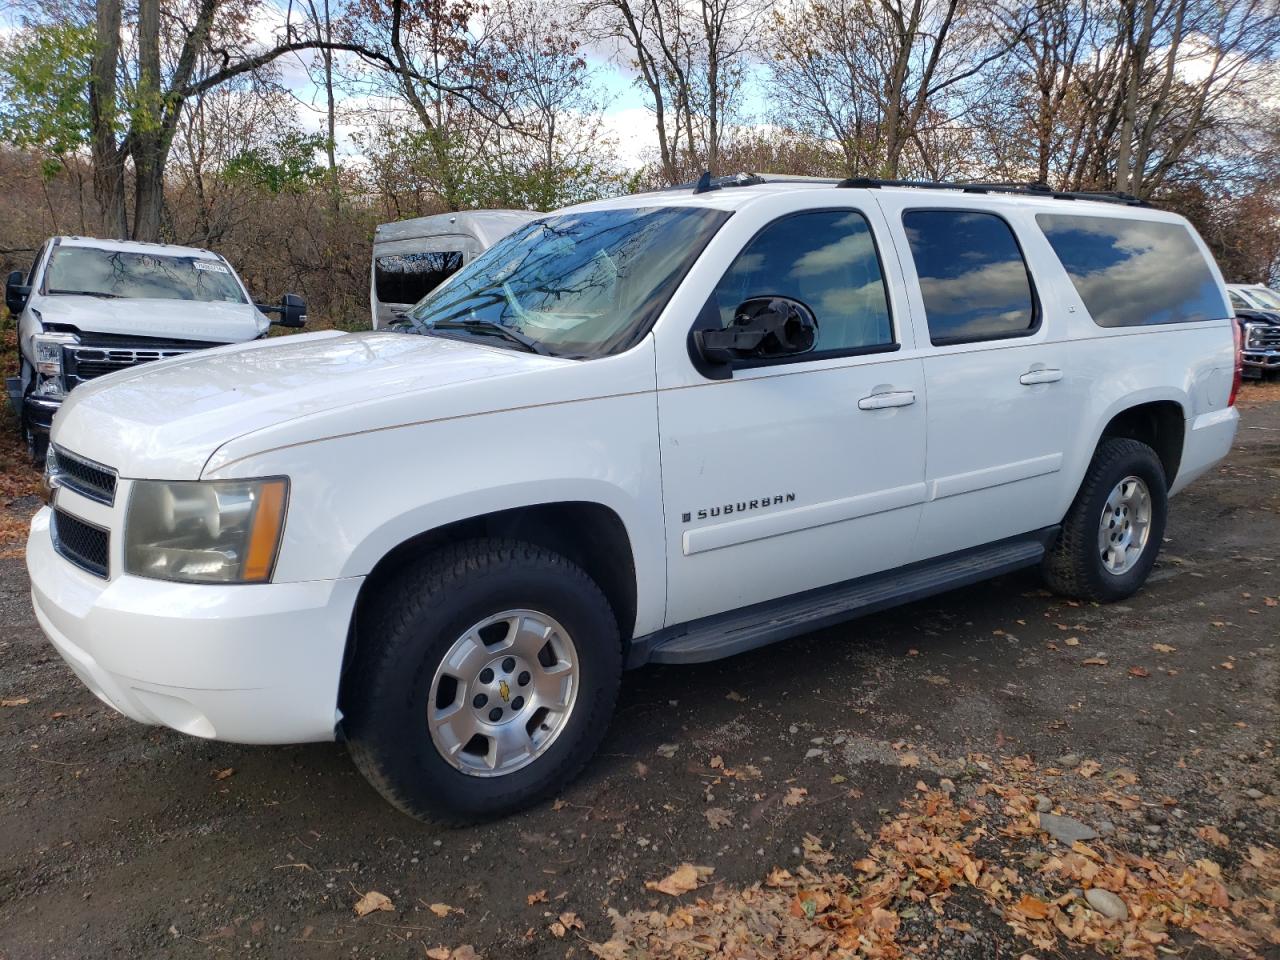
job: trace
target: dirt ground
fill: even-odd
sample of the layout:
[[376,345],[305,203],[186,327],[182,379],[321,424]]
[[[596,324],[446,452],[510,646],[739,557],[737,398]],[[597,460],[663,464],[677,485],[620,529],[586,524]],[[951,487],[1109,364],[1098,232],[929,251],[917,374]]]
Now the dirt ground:
[[[1223,873],[1223,901],[1244,898],[1258,875],[1245,861],[1280,841],[1276,743],[1280,727],[1280,389],[1247,387],[1238,442],[1228,462],[1174,501],[1161,560],[1147,587],[1127,603],[1103,607],[1067,604],[1042,592],[1034,572],[1003,578],[712,665],[646,669],[626,675],[618,714],[599,756],[557,802],[491,825],[451,832],[418,824],[387,806],[358,776],[339,743],[269,749],[205,742],[123,720],[84,690],[42,637],[31,615],[22,559],[0,557],[0,959],[200,956],[441,958],[465,944],[486,958],[583,957],[615,932],[610,918],[693,903],[762,904],[778,867],[801,877],[806,867],[869,873],[890,832],[939,819],[932,799],[920,821],[907,819],[925,796],[980,812],[991,768],[1040,771],[1024,789],[1050,791],[1043,804],[1097,828],[1111,848],[1138,864],[1176,855]],[[1119,941],[1036,947],[993,897],[956,884],[927,957],[1120,956]],[[1006,814],[1022,818],[1020,858],[1001,875],[1024,874],[1056,848],[1003,793]],[[1161,951],[1196,959],[1226,952],[1208,933],[1176,929]],[[701,889],[680,899],[646,887],[686,864],[698,865]],[[904,925],[943,902],[919,896],[884,922]],[[389,907],[358,918],[352,908],[371,890],[385,895]],[[1263,934],[1238,955],[1280,956]],[[1262,906],[1280,896],[1275,876],[1253,892]],[[986,870],[1010,854],[1011,840],[985,850]],[[802,924],[814,914],[801,897],[791,909]],[[9,513],[30,509],[19,497]]]

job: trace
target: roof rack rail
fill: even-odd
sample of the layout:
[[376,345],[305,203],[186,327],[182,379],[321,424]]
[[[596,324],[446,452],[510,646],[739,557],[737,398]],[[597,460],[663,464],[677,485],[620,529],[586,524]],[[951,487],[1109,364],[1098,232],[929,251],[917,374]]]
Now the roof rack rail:
[[1072,200],[1085,200],[1114,203],[1130,206],[1149,206],[1146,201],[1127,193],[1112,191],[1056,191],[1042,183],[980,182],[941,182],[918,180],[882,179],[863,177],[845,178],[835,185],[839,188],[853,188],[872,189],[884,187],[904,187],[920,189],[953,190],[969,193],[1008,194]]
[[746,172],[716,177],[711,176],[710,171],[704,171],[698,180],[677,184],[650,192],[663,192],[679,190],[692,190],[694,194],[699,194],[725,188],[755,186],[774,183],[790,183],[834,186],[839,183],[839,178],[827,178],[750,173]]

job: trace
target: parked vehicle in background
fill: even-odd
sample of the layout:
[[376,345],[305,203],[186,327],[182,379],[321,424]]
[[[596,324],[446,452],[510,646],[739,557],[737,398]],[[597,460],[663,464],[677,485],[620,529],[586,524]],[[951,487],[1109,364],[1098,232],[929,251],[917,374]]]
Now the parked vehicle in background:
[[1243,300],[1251,307],[1270,311],[1280,311],[1280,294],[1263,284],[1228,284],[1227,288],[1229,292]]
[[1120,601],[1143,586],[1162,543],[1169,499],[1224,458],[1236,436],[1240,346],[1221,276],[1201,239],[1181,216],[1104,197],[995,186],[704,178],[695,186],[580,205],[520,227],[410,310],[401,333],[313,333],[170,360],[75,391],[53,428],[52,504],[34,517],[26,553],[36,617],[55,647],[96,695],[130,717],[202,737],[263,744],[346,738],[358,767],[388,800],[412,815],[456,824],[507,813],[563,789],[602,741],[625,667],[710,661],[1009,571],[1038,565],[1053,591],[1088,602]]
[[1261,285],[1227,285],[1228,294],[1240,328],[1243,347],[1242,360],[1245,375],[1253,379],[1262,379],[1267,372],[1280,370],[1280,295]]
[[379,225],[375,230],[371,270],[370,298],[373,329],[385,329],[402,317],[410,308],[461,268],[509,233],[539,216],[536,212],[513,210],[481,210],[434,215]]
[[14,270],[6,280],[6,306],[18,320],[19,375],[5,384],[33,458],[42,461],[52,420],[69,392],[82,383],[144,363],[215,346],[265,337],[269,323],[263,312],[275,312],[281,325],[298,328],[305,323],[305,306],[301,298],[287,293],[278,307],[253,303],[239,277],[223,257],[207,250],[170,245],[62,236],[45,241],[26,274]]

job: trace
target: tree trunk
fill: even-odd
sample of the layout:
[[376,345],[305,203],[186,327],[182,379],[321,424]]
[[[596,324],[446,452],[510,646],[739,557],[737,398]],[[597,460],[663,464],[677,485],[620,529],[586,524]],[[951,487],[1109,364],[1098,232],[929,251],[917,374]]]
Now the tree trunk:
[[94,192],[100,211],[103,233],[110,237],[123,239],[128,236],[124,173],[125,150],[116,140],[116,72],[120,51],[122,17],[121,0],[98,0],[96,12],[96,33],[89,88],[91,139]]
[[[341,195],[336,158],[336,110],[333,75],[333,52],[330,47],[322,48],[327,104],[327,132],[326,147],[331,211],[336,215],[340,212]],[[332,27],[329,0],[324,0],[324,38],[327,43],[332,43]]]

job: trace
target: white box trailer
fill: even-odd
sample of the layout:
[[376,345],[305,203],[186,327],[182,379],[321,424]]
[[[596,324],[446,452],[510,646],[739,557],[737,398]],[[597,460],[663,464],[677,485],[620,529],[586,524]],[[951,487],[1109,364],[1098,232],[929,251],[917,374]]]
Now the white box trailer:
[[533,211],[509,210],[479,210],[426,216],[377,226],[373,242],[370,297],[373,329],[385,328],[451,275],[509,233],[541,215]]

